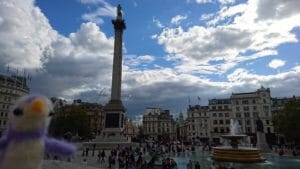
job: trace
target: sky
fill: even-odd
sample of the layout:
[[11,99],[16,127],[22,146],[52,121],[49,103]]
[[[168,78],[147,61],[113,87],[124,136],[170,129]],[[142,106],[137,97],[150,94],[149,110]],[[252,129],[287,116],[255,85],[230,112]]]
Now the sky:
[[255,91],[262,86],[270,88],[272,97],[290,97],[294,95],[300,96],[300,56],[300,48],[299,44],[300,34],[300,0],[248,0],[162,0],[158,1],[146,0],[72,0],[65,1],[57,0],[0,0],[0,66],[1,72],[8,71],[23,74],[24,69],[32,78],[29,84],[32,93],[38,93],[51,97],[58,97],[71,101],[75,99],[81,99],[88,102],[97,102],[105,105],[110,98],[114,35],[113,25],[110,21],[116,17],[116,5],[121,4],[124,18],[127,27],[123,34],[123,58],[122,99],[127,110],[126,114],[134,119],[140,118],[146,107],[158,107],[171,110],[175,117],[180,111],[185,112],[189,104],[207,105],[208,99],[230,97],[231,93]]

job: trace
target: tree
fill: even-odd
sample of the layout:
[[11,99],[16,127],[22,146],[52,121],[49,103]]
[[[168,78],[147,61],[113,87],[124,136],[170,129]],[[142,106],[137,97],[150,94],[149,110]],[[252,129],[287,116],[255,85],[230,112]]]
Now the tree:
[[285,104],[283,110],[279,112],[276,116],[273,117],[273,122],[275,127],[278,131],[280,133],[284,135],[288,141],[294,141],[298,143],[300,142],[300,117],[300,100],[292,99]]
[[71,105],[71,106],[66,107],[62,110],[56,114],[59,114],[52,120],[49,133],[54,136],[60,137],[64,137],[68,133],[72,133],[72,135],[76,135],[77,134],[82,137],[89,137],[91,133],[90,128],[90,122],[87,115],[84,111],[83,109],[78,106]]

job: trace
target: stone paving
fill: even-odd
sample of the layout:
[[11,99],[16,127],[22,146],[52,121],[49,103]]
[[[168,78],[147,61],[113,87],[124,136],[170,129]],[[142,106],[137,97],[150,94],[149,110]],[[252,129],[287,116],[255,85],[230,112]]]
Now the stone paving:
[[[95,151],[94,156],[92,156],[92,151],[89,152],[89,156],[85,157],[82,156],[82,151],[77,151],[75,158],[71,159],[71,160],[69,163],[67,159],[52,160],[54,159],[48,160],[44,160],[43,169],[82,169],[80,168],[89,169],[93,169],[97,168],[106,169],[108,168],[108,156],[110,153],[110,151],[105,151],[106,154],[105,161],[103,162],[98,161],[98,156],[97,158],[98,151]],[[86,162],[84,162],[84,159],[86,159]]]

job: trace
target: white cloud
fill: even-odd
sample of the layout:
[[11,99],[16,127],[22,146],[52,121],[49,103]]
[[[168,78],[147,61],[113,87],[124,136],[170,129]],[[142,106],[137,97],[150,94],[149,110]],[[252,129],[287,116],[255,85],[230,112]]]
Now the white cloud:
[[[262,8],[266,9],[267,7],[261,7],[258,5],[265,5],[256,0],[251,0],[244,4],[239,4],[228,7],[222,7],[215,17],[208,21],[214,24],[206,26],[194,26],[190,27],[185,30],[181,27],[175,28],[165,28],[157,38],[156,38],[159,44],[163,45],[164,49],[169,55],[168,59],[179,62],[176,67],[178,71],[182,72],[213,73],[225,73],[239,63],[246,61],[277,54],[277,47],[282,44],[299,42],[295,34],[292,30],[300,26],[300,22],[295,22],[295,20],[300,20],[300,10],[296,11],[294,10],[288,11],[288,8],[284,8],[284,17],[275,17],[266,21],[261,19],[262,14],[259,14],[257,9]],[[286,3],[285,1],[276,1],[276,7]],[[249,51],[249,52],[254,54],[250,56],[242,56]],[[289,4],[284,6],[293,6]],[[213,62],[218,62],[218,64],[214,64]],[[293,5],[297,5],[296,1]],[[272,51],[270,53],[265,51]]]
[[159,20],[154,17],[153,17],[152,21],[154,21],[152,22],[156,24],[155,25],[159,28],[164,28],[165,27]]
[[171,23],[176,25],[180,24],[180,22],[188,18],[187,17],[185,14],[185,16],[179,15],[177,15],[175,16],[171,19]]
[[[256,90],[259,86],[271,87],[272,95],[283,96],[300,95],[299,85],[300,81],[300,67],[297,66],[288,71],[270,75],[261,75],[250,72],[244,69],[237,69],[227,76],[224,81],[214,81],[204,75],[200,76],[191,73],[199,71],[208,72],[222,72],[234,67],[237,63],[277,54],[276,46],[288,42],[296,42],[297,40],[290,31],[297,23],[291,23],[287,21],[298,17],[292,14],[280,19],[280,23],[277,19],[268,23],[269,29],[255,17],[249,23],[243,14],[230,25],[211,27],[194,26],[186,30],[180,27],[176,29],[165,28],[157,38],[167,52],[166,57],[171,61],[176,60],[175,68],[167,68],[159,66],[151,70],[133,70],[124,57],[122,91],[133,96],[128,100],[124,101],[130,116],[143,112],[144,108],[150,106],[156,106],[173,110],[182,110],[187,104],[187,97],[195,98],[199,96],[205,100],[212,97],[229,97],[231,92],[247,92]],[[107,103],[108,97],[103,98],[98,95],[104,90],[110,91],[113,49],[113,37],[109,37],[94,23],[83,23],[78,30],[67,36],[60,35],[50,25],[48,20],[32,1],[9,0],[0,3],[0,15],[3,20],[0,26],[0,63],[3,68],[6,64],[32,68],[40,68],[41,71],[34,73],[33,80],[30,85],[32,92],[36,92],[51,96],[59,96],[68,99],[82,98],[83,100],[103,103]],[[132,56],[131,64],[152,64],[155,60],[155,56],[148,55]],[[244,55],[248,48],[252,50],[252,55]],[[21,29],[19,25],[27,25]],[[277,29],[282,23],[281,30]],[[254,28],[248,25],[254,24]],[[197,103],[192,100],[192,104]],[[242,23],[246,24],[243,28]]]
[[[235,2],[235,0],[217,0],[218,2],[224,5],[229,4],[231,4]],[[216,1],[214,0],[195,0],[196,2],[200,4],[209,3],[213,3]]]
[[278,59],[274,59],[270,62],[269,62],[268,66],[271,68],[276,69],[285,65],[285,61]]
[[231,4],[235,3],[235,0],[217,0],[220,2],[218,3],[225,4]]
[[207,3],[211,3],[213,1],[211,0],[195,0],[196,2],[200,4]]
[[212,13],[208,14],[202,14],[200,18],[200,20],[209,20],[210,19],[215,15]]
[[87,13],[83,14],[82,17],[83,20],[93,22],[98,24],[102,24],[104,21],[103,22],[103,17],[116,17],[116,7],[113,6],[109,3],[104,0],[81,0],[82,3],[87,4],[101,4],[101,6],[96,9],[97,10],[89,13]]
[[44,15],[39,8],[33,6],[33,1],[18,1],[2,0],[0,4],[0,14],[1,18],[0,25],[0,35],[1,39],[0,44],[0,58],[1,56],[0,65],[9,65],[13,67],[32,69],[33,68],[38,68],[42,67],[43,61],[45,58],[43,54],[45,50],[51,45],[52,41],[56,38],[57,34],[52,28],[48,22],[48,19]]
[[131,55],[126,55],[124,59],[125,59],[125,65],[132,66],[140,66],[144,64],[148,64],[152,63],[155,59],[155,57],[150,55],[143,55],[139,56]]

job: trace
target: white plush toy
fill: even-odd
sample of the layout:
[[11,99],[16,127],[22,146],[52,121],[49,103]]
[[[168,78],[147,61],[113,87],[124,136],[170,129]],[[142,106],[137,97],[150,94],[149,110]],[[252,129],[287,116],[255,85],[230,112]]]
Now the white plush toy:
[[47,137],[47,132],[50,121],[51,114],[53,116],[52,109],[52,105],[50,101],[45,97],[38,95],[29,95],[21,98],[16,104],[12,110],[9,115],[9,122],[7,130],[3,137],[0,140],[0,169],[40,169],[42,164],[43,158],[46,153],[58,155],[71,156],[75,151],[75,147],[72,145],[59,140],[53,139]]

